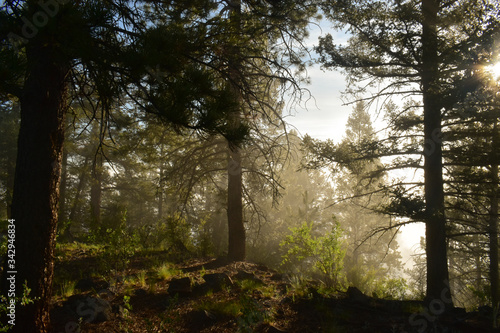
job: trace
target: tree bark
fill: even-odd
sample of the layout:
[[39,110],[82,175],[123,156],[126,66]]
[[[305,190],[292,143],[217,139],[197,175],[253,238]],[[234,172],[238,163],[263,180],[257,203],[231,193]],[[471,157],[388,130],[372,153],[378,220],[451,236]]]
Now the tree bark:
[[84,161],[83,164],[83,168],[79,178],[79,181],[76,190],[69,216],[69,219],[71,222],[75,221],[78,205],[86,180],[87,169],[87,165],[89,162],[90,157],[86,156]]
[[[481,290],[483,275],[482,277],[483,274],[481,266],[481,260],[482,258],[479,247],[474,253],[474,258],[476,269],[476,275],[474,288],[478,290]],[[480,243],[478,234],[474,234],[473,237],[473,243],[477,245],[481,244]]]
[[449,276],[447,258],[446,221],[444,206],[443,172],[441,131],[442,121],[439,88],[439,69],[437,28],[440,0],[422,0],[423,21],[422,44],[422,80],[424,115],[424,172],[426,223],[427,284],[426,298],[429,302],[434,300],[443,302],[446,308],[452,307],[449,285]]
[[59,212],[58,221],[58,232],[64,239],[64,235],[60,234],[62,226],[63,228],[66,223],[65,231],[64,229],[64,234],[66,233],[66,229],[69,229],[69,224],[67,224],[67,213],[66,215],[67,207],[66,203],[67,199],[67,173],[68,175],[67,169],[67,165],[68,155],[66,149],[64,149],[63,153],[62,168],[62,172],[60,186]]
[[160,165],[159,177],[160,177],[159,181],[158,192],[158,211],[157,218],[160,222],[163,217],[163,206],[164,194],[163,196],[164,191],[163,186],[164,186],[163,175],[164,172],[163,167],[163,162],[161,162]]
[[163,217],[163,212],[164,190],[165,181],[164,176],[164,168],[165,164],[164,159],[164,142],[166,133],[164,131],[161,138],[160,145],[160,160],[159,171],[158,194],[158,213],[157,217],[160,222]]
[[229,145],[228,181],[228,199],[227,203],[228,231],[228,260],[240,261],[244,260],[246,255],[246,238],[243,217],[242,180],[241,153],[239,148],[230,144]]
[[[492,304],[493,310],[496,318],[496,312],[499,307],[500,298],[499,291],[499,269],[498,262],[499,258],[498,251],[499,251],[498,244],[498,197],[495,189],[490,198],[490,206],[489,229],[489,245],[490,251],[489,255],[490,259],[489,265],[490,271],[491,294]],[[496,187],[498,186],[498,165],[493,165],[491,168],[493,185]],[[496,321],[494,318],[494,327],[496,327]]]
[[[11,213],[11,209],[13,193],[15,173],[15,162],[17,151],[13,151],[12,153],[5,156],[8,160],[7,161],[6,170],[7,176],[5,194],[6,211],[7,217],[10,220],[12,216]],[[14,112],[17,114],[20,107],[19,102],[15,101],[13,105]],[[9,140],[9,143],[15,144],[15,139],[11,140],[13,141]],[[13,138],[16,136],[12,132]]]
[[[241,153],[241,149],[232,142],[228,142],[229,157],[228,164],[228,191],[227,206],[228,228],[228,259],[234,261],[241,261],[245,259],[246,255],[246,237],[243,216],[243,199]],[[232,55],[233,59],[230,66],[230,83],[235,93],[235,96],[241,96],[238,86],[239,78],[238,69],[241,65],[238,54],[239,50],[234,49]],[[233,32],[237,34],[240,32],[241,22],[241,1],[238,0],[231,3],[231,20]],[[229,123],[234,129],[238,129],[241,123],[241,111],[230,115]],[[240,97],[239,99],[240,105],[242,104]]]
[[[493,164],[491,166],[491,177],[492,187],[490,199],[489,226],[488,234],[489,234],[489,272],[491,291],[491,297],[493,312],[493,319],[492,321],[494,329],[498,326],[496,318],[500,300],[499,285],[499,267],[498,262],[499,258],[498,237],[498,192],[499,176],[498,178],[499,168],[497,158],[494,155],[493,160]],[[497,125],[496,120],[493,129],[493,149],[497,149],[498,145]],[[493,155],[497,154],[494,150]]]
[[103,164],[102,155],[99,151],[95,156],[92,164],[92,168],[91,175],[92,173],[91,186],[90,198],[91,220],[91,224],[90,228],[93,232],[97,232],[101,224],[101,212],[102,190],[102,168]]
[[52,289],[54,262],[54,254],[58,215],[59,195],[63,149],[66,102],[66,79],[69,67],[57,47],[42,38],[31,42],[26,48],[28,67],[27,76],[21,101],[21,122],[18,143],[17,161],[12,206],[12,217],[15,221],[15,267],[5,267],[4,274],[13,276],[6,271],[17,271],[15,277],[16,297],[22,297],[24,282],[31,289],[30,298],[37,297],[33,304],[23,307],[16,302],[16,324],[13,328],[13,332],[49,332],[50,328],[49,308]]
[[92,232],[97,232],[101,225],[101,211],[102,191],[103,159],[102,143],[104,135],[104,117],[101,117],[100,121],[94,121],[92,132],[91,140],[95,140],[93,162],[92,161],[91,178],[90,203],[90,209],[91,221],[90,228]]

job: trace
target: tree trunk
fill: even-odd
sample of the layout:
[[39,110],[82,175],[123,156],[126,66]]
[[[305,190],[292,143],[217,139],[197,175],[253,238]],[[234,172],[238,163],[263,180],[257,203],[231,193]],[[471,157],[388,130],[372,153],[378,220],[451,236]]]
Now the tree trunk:
[[66,203],[67,199],[67,165],[68,155],[66,150],[64,149],[63,153],[62,168],[62,172],[60,186],[59,214],[58,221],[58,232],[64,239],[64,235],[61,235],[61,228],[65,227],[64,234],[66,234],[66,229],[69,229],[69,224],[68,224],[66,211],[67,211]]
[[239,261],[244,260],[246,255],[246,239],[243,219],[242,186],[241,152],[239,148],[229,144],[228,182],[228,199],[227,203],[228,231],[228,257],[230,260]]
[[164,157],[164,147],[165,131],[164,131],[161,138],[160,145],[160,160],[159,173],[158,194],[158,222],[159,220],[160,222],[163,217],[163,211],[164,191],[164,185],[165,181],[164,176],[164,164],[165,166]]
[[80,200],[81,194],[86,181],[87,167],[90,157],[86,156],[83,165],[83,167],[76,190],[69,216],[69,220],[72,222],[75,221],[78,205],[78,204]]
[[439,0],[422,0],[423,22],[422,45],[423,50],[422,59],[422,80],[424,115],[424,159],[424,173],[426,217],[426,244],[427,266],[427,288],[426,297],[429,302],[434,300],[442,303],[447,308],[452,307],[449,285],[449,278],[447,258],[446,223],[444,208],[443,174],[441,130],[441,110],[439,92],[438,46],[437,31],[437,16],[439,8]]
[[[4,273],[8,277],[15,276],[16,297],[22,297],[24,282],[31,289],[30,298],[37,297],[33,304],[23,307],[17,302],[16,307],[16,321],[12,331],[25,333],[40,332],[49,332],[50,325],[49,310],[52,287],[54,260],[54,253],[58,216],[59,194],[63,149],[66,102],[66,79],[68,68],[64,61],[64,57],[51,42],[32,40],[25,50],[28,64],[27,77],[21,99],[21,122],[18,143],[18,150],[12,208],[12,217],[15,221],[15,267],[7,267]],[[18,273],[7,273],[13,271]]]
[[[492,187],[490,199],[489,226],[488,234],[489,234],[489,272],[491,291],[491,296],[493,312],[493,326],[494,328],[498,327],[496,318],[498,312],[500,299],[499,286],[499,267],[498,263],[499,257],[498,250],[499,252],[498,243],[498,193],[499,175],[498,177],[499,170],[498,161],[496,157],[496,151],[493,151],[493,159],[491,167],[491,179]],[[498,146],[497,124],[495,119],[495,123],[493,127],[493,150]]]
[[477,290],[481,290],[483,275],[481,262],[482,256],[480,250],[480,244],[479,235],[474,233],[473,238],[473,244],[477,244],[479,248],[474,252],[474,260],[476,268],[476,272],[475,283],[474,288]]
[[[229,150],[228,173],[228,196],[227,200],[228,234],[228,260],[240,261],[244,260],[246,256],[246,238],[243,217],[242,177],[241,150],[238,146],[231,142],[228,142]],[[238,69],[241,63],[239,63],[237,54],[240,50],[232,49],[234,60],[231,62],[230,71],[231,84],[236,96],[241,96],[238,87],[239,78]],[[241,1],[238,0],[231,3],[231,17],[233,33],[239,33],[241,24]],[[229,122],[234,129],[238,129],[241,123],[241,111],[230,115]],[[241,97],[239,101],[241,105]]]
[[[11,155],[10,153],[6,157],[8,158],[6,168],[7,178],[6,183],[5,194],[5,198],[7,218],[11,219],[12,215],[11,214],[11,210],[13,191],[14,186],[15,168],[15,162],[17,151],[13,151]],[[13,102],[13,107],[14,113],[19,114],[19,108],[20,106],[18,101]],[[18,142],[13,139],[12,140],[8,140],[13,146]],[[13,132],[13,138],[16,137]],[[7,138],[3,138],[4,140]]]
[[160,166],[160,171],[159,173],[160,177],[158,191],[158,216],[157,214],[158,221],[162,221],[161,220],[163,217],[163,202],[164,198],[163,193],[164,192],[163,187],[164,186],[163,177],[164,170],[163,169],[163,161]]
[[102,155],[100,151],[98,151],[95,156],[93,161],[91,175],[92,175],[91,184],[90,202],[91,216],[91,224],[90,228],[93,232],[97,232],[101,224],[101,212],[102,190],[102,168],[103,164]]
[[8,177],[5,191],[5,195],[6,213],[8,219],[11,219],[12,215],[11,208],[13,192],[14,182],[15,169],[15,165],[14,162],[10,163],[8,162],[7,170]]
[[494,310],[494,316],[493,321],[494,327],[497,327],[496,316],[499,306],[500,299],[499,290],[499,270],[498,261],[499,257],[498,252],[498,199],[496,186],[498,188],[498,165],[494,165],[491,167],[492,179],[492,183],[495,187],[490,198],[489,236],[489,255],[490,263],[489,261],[491,290],[492,307]]
[[91,173],[90,208],[90,230],[93,232],[97,232],[101,225],[101,212],[102,190],[103,156],[102,147],[102,143],[104,136],[104,117],[101,117],[100,121],[94,121],[92,129],[92,135],[90,140],[94,140],[95,143],[93,153],[94,154],[93,159]]

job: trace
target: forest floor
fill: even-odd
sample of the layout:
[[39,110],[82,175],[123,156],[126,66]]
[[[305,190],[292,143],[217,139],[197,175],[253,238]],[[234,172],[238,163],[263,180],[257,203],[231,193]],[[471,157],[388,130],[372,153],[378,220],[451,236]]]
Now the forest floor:
[[345,292],[326,292],[318,282],[292,279],[262,265],[246,262],[230,262],[220,259],[207,259],[187,260],[181,263],[171,264],[166,253],[153,251],[137,254],[126,261],[109,263],[113,258],[94,248],[82,248],[72,246],[58,249],[52,313],[53,333],[94,332],[173,332],[177,333],[192,332],[346,332],[500,332],[490,329],[489,317],[486,313],[472,312],[456,309],[452,313],[436,317],[433,313],[440,309],[427,309],[422,302],[385,300],[368,297],[355,288],[350,288]]

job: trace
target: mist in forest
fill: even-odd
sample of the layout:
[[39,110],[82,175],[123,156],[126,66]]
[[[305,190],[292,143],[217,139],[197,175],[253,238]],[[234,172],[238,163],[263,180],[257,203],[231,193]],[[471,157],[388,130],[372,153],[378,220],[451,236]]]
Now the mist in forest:
[[[203,332],[244,332],[297,331],[341,328],[356,332],[375,327],[402,331],[455,330],[459,326],[497,328],[500,299],[498,233],[499,159],[500,9],[496,1],[293,1],[194,0],[190,1],[98,1],[28,0],[0,2],[0,255],[1,261],[0,332],[110,331],[118,328],[132,332]],[[316,106],[319,99],[331,116],[309,117],[309,128],[328,127],[332,136],[295,126],[292,115]],[[378,321],[375,311],[385,312],[392,320]],[[339,122],[340,107],[350,113]]]

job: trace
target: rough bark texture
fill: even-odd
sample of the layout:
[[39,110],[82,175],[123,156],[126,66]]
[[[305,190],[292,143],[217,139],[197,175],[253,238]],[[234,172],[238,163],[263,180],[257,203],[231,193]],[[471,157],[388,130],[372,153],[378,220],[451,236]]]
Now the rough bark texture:
[[12,332],[30,333],[35,332],[49,332],[50,323],[49,316],[49,308],[52,289],[54,254],[58,215],[58,209],[64,134],[64,115],[66,107],[66,78],[68,69],[56,47],[52,47],[50,42],[32,42],[27,48],[28,71],[21,103],[21,123],[18,144],[18,150],[12,208],[12,217],[15,221],[16,237],[15,241],[16,251],[15,263],[16,277],[16,296],[21,298],[24,281],[31,290],[30,297],[39,298],[31,305],[22,308],[18,303],[16,309],[16,324]]
[[425,198],[426,210],[426,243],[427,265],[427,287],[426,296],[428,301],[442,302],[447,308],[452,306],[448,281],[449,279],[447,256],[446,223],[444,208],[443,171],[441,131],[442,121],[439,88],[439,83],[437,25],[438,20],[439,0],[422,0],[423,15],[422,56],[422,80],[424,111],[424,138],[425,142],[424,155]]

